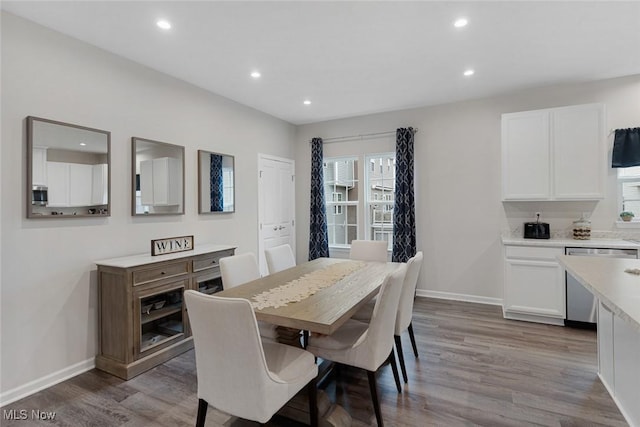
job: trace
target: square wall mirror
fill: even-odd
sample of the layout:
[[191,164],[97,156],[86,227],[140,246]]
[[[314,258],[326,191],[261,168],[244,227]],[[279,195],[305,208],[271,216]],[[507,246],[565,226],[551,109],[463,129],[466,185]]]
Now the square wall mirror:
[[235,181],[234,160],[234,156],[201,150],[198,150],[198,166],[199,210],[199,214],[214,213],[226,213],[235,212],[235,196],[234,185]]
[[169,215],[184,214],[184,147],[167,143],[140,138],[132,137],[132,215]]
[[29,116],[27,120],[27,218],[66,218],[110,216],[110,132],[82,126]]

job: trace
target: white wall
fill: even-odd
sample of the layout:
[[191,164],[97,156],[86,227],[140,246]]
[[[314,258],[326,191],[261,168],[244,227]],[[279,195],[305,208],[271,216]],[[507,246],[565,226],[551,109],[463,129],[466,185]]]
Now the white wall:
[[[500,236],[503,231],[521,228],[523,222],[533,219],[534,212],[543,211],[543,220],[550,222],[552,230],[565,230],[583,212],[591,212],[593,230],[611,231],[618,212],[615,171],[608,169],[605,200],[599,202],[537,203],[501,203],[501,175],[500,120],[503,113],[596,102],[607,104],[607,129],[640,126],[640,75],[589,83],[541,88],[490,98],[431,107],[406,110],[298,126],[296,137],[296,162],[299,172],[310,169],[310,150],[308,141],[313,137],[326,138],[388,131],[409,126],[420,128],[415,137],[415,179],[417,234],[417,245],[426,255],[418,287],[421,294],[448,296],[497,303],[501,302],[503,273]],[[298,227],[297,259],[306,259],[308,254],[309,202],[309,173],[298,173],[296,191]],[[385,151],[382,139],[325,144],[325,156],[345,155],[370,151]],[[612,136],[606,141],[611,146]]]
[[[5,403],[35,389],[92,366],[97,349],[97,285],[94,260],[148,252],[150,239],[194,234],[196,243],[220,243],[237,245],[238,252],[257,251],[257,152],[289,158],[293,156],[294,126],[78,41],[2,12],[2,61],[1,228],[2,232],[1,261],[1,402]],[[111,217],[76,219],[25,219],[26,180],[25,118],[30,115],[112,131]],[[132,135],[185,146],[186,214],[181,216],[131,217],[131,140]],[[199,149],[234,155],[236,163],[236,213],[220,215],[197,215],[197,153]]]

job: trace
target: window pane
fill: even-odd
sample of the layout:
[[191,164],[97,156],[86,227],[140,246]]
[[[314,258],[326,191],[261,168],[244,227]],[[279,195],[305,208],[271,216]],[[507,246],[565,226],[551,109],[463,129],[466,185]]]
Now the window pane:
[[633,166],[635,167],[622,168],[618,168],[618,177],[623,178],[636,177],[640,177],[640,166]]
[[368,211],[366,239],[387,241],[389,249],[392,249],[393,229],[393,214],[395,194],[395,153],[388,153],[381,155],[366,157],[366,162],[372,166],[367,170],[365,187],[367,192],[367,213]]
[[324,171],[324,183],[328,233],[330,246],[347,246],[352,240],[357,238],[357,205],[347,205],[348,201],[353,203],[358,201],[358,193],[357,158],[325,158],[323,163]]
[[[640,218],[640,180],[638,181],[632,181],[622,182],[622,197],[623,201],[622,210],[625,211],[629,211],[633,212],[636,218]],[[625,168],[628,169],[634,169],[632,168]]]

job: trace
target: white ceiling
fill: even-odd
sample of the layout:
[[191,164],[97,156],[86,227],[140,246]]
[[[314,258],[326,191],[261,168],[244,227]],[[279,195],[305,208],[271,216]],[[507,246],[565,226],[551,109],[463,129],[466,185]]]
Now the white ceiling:
[[[640,1],[554,2],[434,2],[303,1],[293,2],[134,1],[36,2],[1,1],[3,9],[292,123],[299,124],[489,96],[520,89],[563,83],[574,83],[640,73]],[[159,30],[154,23],[161,18],[169,20],[174,28],[168,31]],[[469,25],[462,29],[453,28],[453,21],[460,16],[468,17]],[[466,78],[462,74],[466,68],[475,68],[475,75]],[[263,76],[256,81],[248,75],[258,69]],[[303,99],[311,99],[311,105],[303,105]]]

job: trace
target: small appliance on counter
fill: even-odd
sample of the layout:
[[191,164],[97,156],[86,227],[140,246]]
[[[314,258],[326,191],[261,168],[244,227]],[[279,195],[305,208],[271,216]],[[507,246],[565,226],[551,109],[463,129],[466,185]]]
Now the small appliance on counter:
[[46,206],[48,202],[48,187],[39,185],[34,185],[32,188],[32,200],[30,204],[40,206]]
[[524,238],[537,239],[550,239],[550,228],[548,223],[539,222],[540,216],[538,212],[536,222],[528,222],[524,223]]

